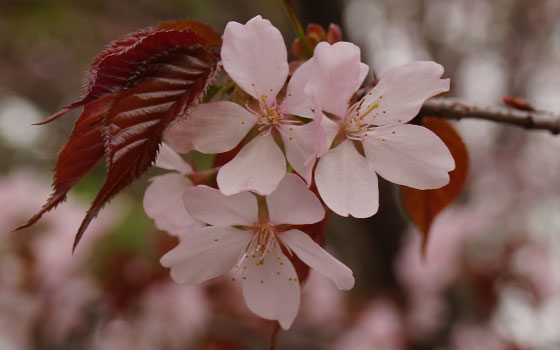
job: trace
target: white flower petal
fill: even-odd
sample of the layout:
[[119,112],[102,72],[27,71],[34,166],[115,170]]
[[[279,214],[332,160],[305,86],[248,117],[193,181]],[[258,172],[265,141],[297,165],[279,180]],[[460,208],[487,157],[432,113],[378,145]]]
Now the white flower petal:
[[345,42],[341,42],[331,45],[325,42],[320,42],[315,49],[313,59],[313,67],[309,82],[306,88],[307,92],[316,96],[319,100],[323,110],[334,114],[339,117],[344,116],[350,99],[365,76],[363,73],[360,61],[360,51],[359,47],[351,43]]
[[241,151],[228,163],[223,166],[219,171],[217,177],[217,182],[220,189],[224,194],[229,195],[245,191],[253,191],[262,195],[266,195],[274,191],[286,172],[286,160],[281,150],[274,140],[271,134],[264,136],[257,136],[240,150]]
[[312,122],[302,125],[280,125],[278,129],[282,138],[288,162],[296,172],[302,176],[308,184],[311,184],[312,178],[312,172],[317,154],[317,141],[320,137],[320,133],[325,131]]
[[237,146],[247,133],[256,124],[256,119],[254,115],[242,107],[232,102],[226,101],[218,101],[199,105],[195,111],[188,117],[172,124],[165,130],[163,138],[166,143],[177,152],[183,153],[187,153],[194,150],[209,154],[220,153],[228,151]]
[[170,173],[153,178],[151,183],[146,190],[143,201],[143,205],[147,216],[155,220],[155,224],[158,229],[166,231],[174,235],[179,235],[187,229],[195,227],[199,227],[203,224],[192,218],[187,211],[183,203],[183,192],[187,189],[192,187],[192,183],[188,179],[181,175],[174,173]]
[[205,281],[224,274],[231,270],[237,262],[244,248],[252,237],[252,233],[234,228],[230,227],[206,227],[190,233],[182,239],[181,243],[162,257],[160,261],[163,266],[171,268],[171,276],[177,283],[190,285],[199,284]]
[[174,170],[178,172],[182,175],[184,175],[192,173],[192,167],[181,158],[181,156],[165,143],[161,143],[154,166],[165,169],[170,170]]
[[283,329],[287,329],[290,327],[298,313],[300,302],[300,287],[296,272],[292,264],[281,251],[277,244],[274,244],[271,250],[263,259],[259,261],[259,257],[250,256],[241,264],[248,267],[243,270],[243,294],[248,307],[253,312],[263,318],[271,320],[277,320]]
[[359,218],[369,217],[375,214],[378,208],[378,190],[377,177],[371,164],[361,155],[357,151],[351,141],[345,140],[319,160],[315,173],[315,180],[318,191],[326,205],[336,213],[342,216],[346,216],[350,215]]
[[363,82],[367,76],[369,71],[369,67],[368,65],[364,63],[360,63],[360,71],[359,78],[357,82],[357,86],[355,87],[355,91],[357,91],[361,86]]
[[[340,127],[337,123],[326,116],[323,116],[321,123],[322,126],[325,131],[326,139],[326,150],[330,149],[331,146],[336,136],[340,131]],[[323,155],[318,155],[321,156]]]
[[224,68],[231,78],[244,90],[256,99],[261,101],[261,95],[267,95],[267,105],[271,104],[284,84],[288,76],[287,50],[281,33],[269,21],[256,16],[244,25],[236,22],[229,22],[226,26],[223,37],[223,43],[221,51],[221,56]]
[[290,224],[299,225],[316,223],[322,220],[325,215],[325,211],[319,199],[308,189],[303,181],[296,174],[287,174],[278,186],[276,190],[266,197],[270,221],[273,225],[286,224]]
[[365,111],[376,105],[379,105],[368,115],[375,118],[368,120],[376,125],[385,125],[393,123],[405,123],[409,121],[418,114],[423,103],[429,98],[449,90],[450,84],[449,79],[440,79],[443,73],[443,67],[435,62],[427,61],[418,61],[404,65],[393,67],[383,74],[380,79],[378,84],[364,97],[361,110]]
[[312,71],[312,59],[310,59],[297,68],[290,80],[288,84],[285,99],[281,106],[281,112],[285,114],[290,114],[305,117],[313,117],[312,105],[309,94],[306,93],[305,88]]
[[293,229],[279,234],[280,239],[306,264],[332,280],[336,285],[338,289],[347,290],[353,288],[355,282],[352,271],[348,267],[328,253],[315,242],[306,234],[299,230]]
[[258,207],[256,197],[248,192],[241,193],[229,196],[222,194],[219,190],[205,186],[201,185],[184,190],[183,198],[186,209],[193,217],[210,225],[223,226],[246,225],[251,225],[258,220]]
[[374,128],[364,143],[364,149],[366,156],[379,175],[392,182],[419,189],[430,189],[442,187],[449,182],[449,171],[453,170],[455,166],[454,160],[447,147],[439,137],[428,129],[420,126],[407,124],[403,125],[397,124]]

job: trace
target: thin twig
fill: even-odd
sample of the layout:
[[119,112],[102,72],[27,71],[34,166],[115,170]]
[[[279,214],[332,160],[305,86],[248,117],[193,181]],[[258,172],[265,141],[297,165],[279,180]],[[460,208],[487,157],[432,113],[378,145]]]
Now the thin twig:
[[313,50],[306,36],[302,26],[298,18],[294,7],[291,0],[282,0],[283,4],[287,11],[293,28],[297,36],[302,44],[305,51],[308,57],[313,57]]
[[560,134],[560,115],[551,112],[541,111],[527,111],[511,108],[499,106],[479,106],[467,101],[455,98],[434,98],[425,102],[420,112],[422,115],[439,117],[447,119],[458,120],[465,118],[482,119],[506,124],[515,125],[526,129],[547,130],[553,134]]

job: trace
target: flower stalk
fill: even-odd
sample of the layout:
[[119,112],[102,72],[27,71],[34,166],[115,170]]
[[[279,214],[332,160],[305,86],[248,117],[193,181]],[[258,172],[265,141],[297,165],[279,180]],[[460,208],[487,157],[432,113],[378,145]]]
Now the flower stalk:
[[306,36],[302,26],[298,18],[291,0],[282,0],[282,2],[287,11],[293,28],[297,36],[302,44],[308,58],[313,56],[313,50]]

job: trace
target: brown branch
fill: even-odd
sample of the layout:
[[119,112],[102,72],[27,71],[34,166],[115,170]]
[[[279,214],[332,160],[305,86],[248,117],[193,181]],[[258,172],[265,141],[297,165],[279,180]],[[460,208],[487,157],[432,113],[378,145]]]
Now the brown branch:
[[506,124],[515,125],[526,129],[547,130],[554,134],[560,134],[560,115],[544,111],[527,111],[499,106],[479,106],[464,100],[453,98],[434,98],[425,102],[420,112],[422,115],[433,116],[447,119],[458,120],[465,118],[470,118],[487,120]]

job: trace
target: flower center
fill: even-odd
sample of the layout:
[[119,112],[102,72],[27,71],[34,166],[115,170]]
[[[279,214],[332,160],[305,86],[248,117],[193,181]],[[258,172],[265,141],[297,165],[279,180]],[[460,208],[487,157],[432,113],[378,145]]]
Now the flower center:
[[363,141],[368,136],[368,132],[372,131],[374,127],[372,120],[380,114],[376,110],[379,106],[379,104],[369,105],[364,106],[364,98],[361,101],[355,104],[348,110],[344,119],[342,128],[347,138],[352,140]]
[[[254,233],[253,237],[242,252],[237,264],[235,267],[240,272],[242,280],[249,280],[257,278],[257,283],[263,284],[267,284],[267,278],[270,278],[269,272],[275,277],[280,276],[285,279],[285,282],[298,282],[297,274],[293,273],[286,269],[287,265],[291,265],[288,258],[282,252],[282,246],[288,251],[289,255],[293,254],[289,247],[282,242],[277,236],[277,228],[268,223],[251,227]],[[265,256],[267,260],[265,265]],[[235,276],[232,280],[236,280]]]
[[270,107],[267,103],[266,100],[268,96],[263,94],[258,102],[260,102],[257,109],[250,108],[247,100],[246,105],[246,109],[252,113],[257,117],[258,130],[262,135],[266,135],[270,132],[272,128],[280,124],[299,124],[300,122],[294,119],[290,119],[287,115],[283,114],[281,110],[281,105],[277,105],[275,101]]
[[282,118],[282,115],[278,112],[278,108],[275,106],[268,108],[265,104],[264,108],[261,108],[260,115],[257,120],[257,124],[264,126],[264,127],[271,126],[278,124]]
[[258,258],[260,263],[262,264],[263,260],[267,253],[269,253],[274,244],[277,244],[276,230],[274,226],[270,224],[263,224],[253,228],[255,234],[247,246],[243,253],[244,256],[255,258]]

